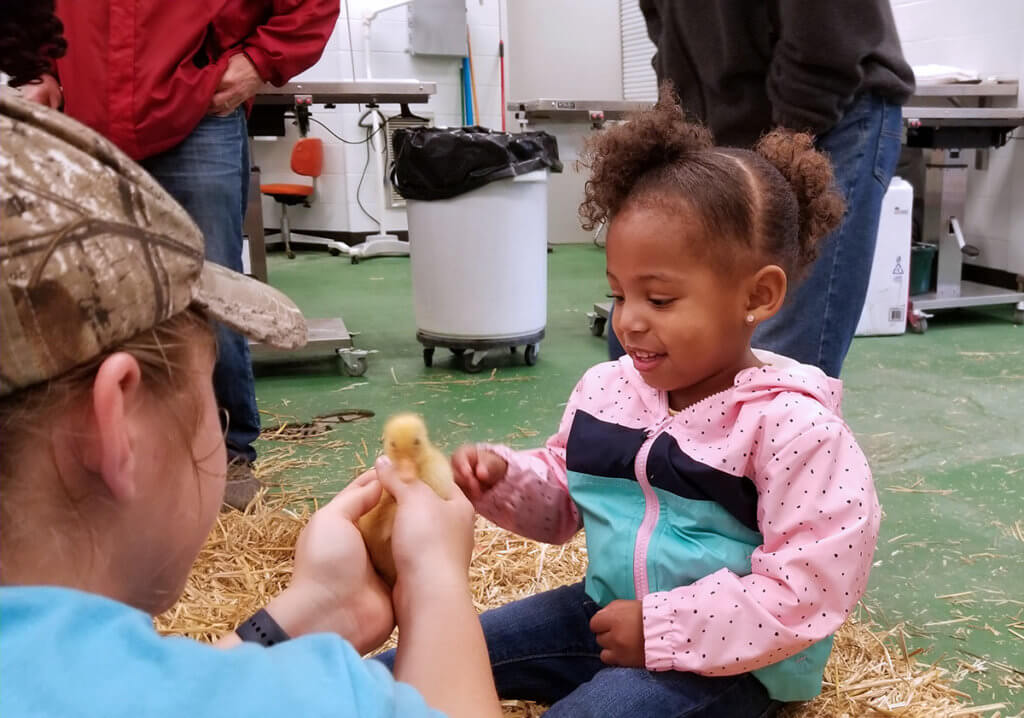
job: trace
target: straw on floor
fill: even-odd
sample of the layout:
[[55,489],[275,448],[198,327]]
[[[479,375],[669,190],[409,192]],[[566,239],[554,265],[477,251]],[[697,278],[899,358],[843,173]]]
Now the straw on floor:
[[[195,565],[180,602],[156,620],[158,630],[206,640],[229,631],[283,589],[290,579],[295,540],[310,515],[312,500],[307,492],[284,489],[280,493],[260,495],[245,513],[234,511],[221,514]],[[877,716],[917,718],[983,716],[996,718],[1005,705],[971,706],[969,696],[953,687],[950,672],[940,665],[919,662],[919,651],[908,652],[901,625],[883,631],[865,621],[851,618],[838,632],[826,672],[823,694],[813,701],[787,708],[786,718]],[[565,546],[551,546],[528,541],[478,518],[475,553],[471,573],[474,601],[480,611],[530,594],[579,580],[586,566],[586,549],[581,535]],[[505,715],[524,718],[542,715],[543,706],[510,700],[504,704]]]

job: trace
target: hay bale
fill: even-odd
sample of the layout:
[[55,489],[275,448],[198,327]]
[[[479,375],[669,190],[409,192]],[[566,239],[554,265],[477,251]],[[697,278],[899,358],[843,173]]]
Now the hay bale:
[[[285,489],[274,495],[263,494],[244,512],[222,513],[197,560],[182,597],[174,607],[156,619],[156,627],[163,633],[185,635],[207,641],[231,630],[282,590],[291,578],[294,544],[311,511],[309,493]],[[840,718],[869,715],[898,715],[906,718],[963,717],[988,715],[1005,705],[970,706],[968,695],[950,686],[950,674],[944,667],[920,663],[914,658],[921,651],[907,652],[901,625],[885,631],[851,617],[837,632],[821,695],[813,701],[786,708],[785,718],[835,717]],[[581,534],[564,546],[551,546],[530,541],[478,518],[473,562],[470,571],[474,602],[479,611],[581,579],[586,568],[586,549]],[[535,718],[545,712],[542,705],[517,701],[503,702],[504,715],[516,718]]]

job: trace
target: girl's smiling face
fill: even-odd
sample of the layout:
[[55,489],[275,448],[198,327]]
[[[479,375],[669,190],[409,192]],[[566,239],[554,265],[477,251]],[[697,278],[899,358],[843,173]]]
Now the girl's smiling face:
[[731,386],[738,370],[758,364],[749,349],[753,325],[745,320],[751,309],[750,278],[741,268],[725,273],[707,259],[713,239],[701,237],[699,225],[662,210],[626,207],[610,222],[607,240],[607,274],[615,304],[612,322],[614,331],[644,380],[653,387],[668,392],[671,408],[680,409]]

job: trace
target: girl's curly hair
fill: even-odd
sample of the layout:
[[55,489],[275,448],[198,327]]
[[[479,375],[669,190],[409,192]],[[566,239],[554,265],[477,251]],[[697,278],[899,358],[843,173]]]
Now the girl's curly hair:
[[652,109],[635,114],[630,121],[599,133],[587,142],[580,164],[591,169],[580,211],[586,230],[609,221],[627,206],[663,206],[680,202],[701,226],[710,256],[726,266],[734,263],[735,255],[710,242],[729,242],[734,249],[743,248],[783,267],[792,283],[799,280],[817,257],[819,242],[840,223],[846,206],[834,183],[832,168],[828,158],[814,148],[812,136],[779,128],[763,136],[753,150],[715,146],[710,132],[701,125],[687,120],[669,83],[660,88],[660,100]]
[[4,0],[0,5],[0,71],[10,75],[10,85],[16,86],[29,83],[46,73],[52,73],[52,62],[65,54],[67,45],[63,36],[64,26],[55,13],[55,0]]

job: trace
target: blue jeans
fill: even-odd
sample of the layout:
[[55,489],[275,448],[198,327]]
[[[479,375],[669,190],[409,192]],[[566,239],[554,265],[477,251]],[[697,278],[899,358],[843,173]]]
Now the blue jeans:
[[[802,283],[792,289],[783,308],[755,331],[752,346],[769,350],[818,367],[831,377],[838,377],[855,332],[864,305],[875,249],[881,204],[900,154],[902,113],[899,106],[875,95],[862,95],[852,105],[837,125],[816,140],[817,147],[828,154],[833,164],[836,182],[847,202],[847,211],[840,227],[821,242],[819,257]],[[624,352],[612,329],[608,330],[609,357],[617,360]]]
[[[248,141],[244,109],[240,108],[227,117],[206,116],[187,138],[170,150],[143,160],[141,164],[188,212],[205,236],[206,259],[236,271],[242,271],[242,222],[247,199],[249,172]],[[256,456],[253,443],[259,435],[260,421],[255,398],[254,381],[247,339],[222,325],[217,325],[218,356],[214,371],[213,383],[218,404],[229,412],[226,442],[229,459],[239,457],[252,462]]]
[[[644,718],[649,715],[664,718],[701,717],[758,718],[774,716],[781,704],[770,699],[764,687],[750,674],[712,678],[684,672],[653,672],[642,669],[606,666],[599,658],[601,649],[589,627],[589,621],[600,607],[585,594],[582,582],[519,600],[480,615],[499,697],[504,700],[532,700],[553,705],[545,715],[554,718]],[[394,650],[377,657],[390,668],[394,665]]]

